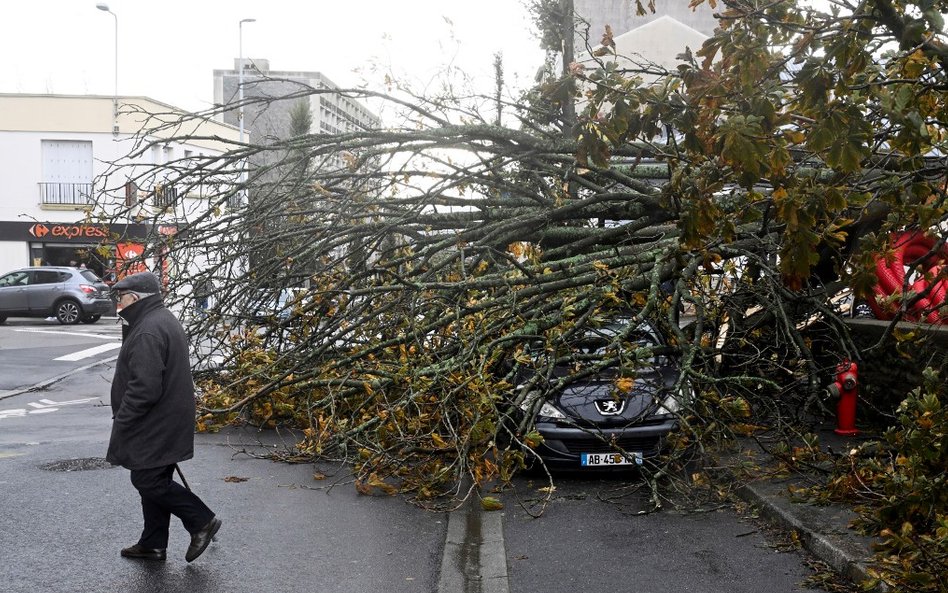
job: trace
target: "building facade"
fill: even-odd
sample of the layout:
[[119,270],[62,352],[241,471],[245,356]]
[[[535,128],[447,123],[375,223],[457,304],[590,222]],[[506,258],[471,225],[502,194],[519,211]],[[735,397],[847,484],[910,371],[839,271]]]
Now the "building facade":
[[718,24],[711,8],[705,2],[692,10],[684,0],[655,0],[655,14],[636,15],[636,6],[634,0],[574,0],[575,17],[583,24],[578,27],[575,42],[577,60],[591,63],[587,49],[599,46],[606,24],[611,28],[620,66],[634,69],[651,63],[672,71],[677,65],[677,56],[687,48],[695,52],[714,31]]
[[[706,37],[710,37],[718,25],[712,10],[708,4],[704,3],[693,9],[689,7],[689,3],[683,0],[655,0],[655,12],[644,15],[636,15],[635,0],[574,0],[574,14],[588,24],[589,38],[593,46],[597,45],[608,23],[613,32],[617,36],[663,17],[668,17],[700,33]],[[580,27],[580,33],[584,33],[585,27]],[[584,45],[577,45],[577,49],[582,49]]]
[[[272,71],[268,60],[244,58],[234,60],[234,70],[214,70],[214,100],[219,118],[228,124],[239,125],[239,110],[235,106],[240,100],[241,67],[244,105],[243,127],[252,134],[254,147],[248,159],[250,172],[246,192],[248,215],[267,221],[257,228],[263,237],[272,232],[278,234],[283,214],[278,210],[289,202],[299,204],[309,200],[322,200],[322,196],[307,190],[290,200],[286,197],[297,192],[301,176],[326,174],[332,176],[335,171],[350,170],[353,154],[340,150],[323,150],[315,154],[304,154],[305,164],[297,165],[298,154],[282,145],[282,141],[304,133],[334,135],[379,129],[381,119],[358,100],[338,91],[339,87],[322,73],[313,71]],[[306,285],[310,276],[321,266],[306,258],[297,258],[292,274],[299,276],[301,285]],[[358,182],[335,183],[333,191],[372,191],[374,182],[367,178]],[[308,130],[293,129],[292,114],[302,106],[307,107],[311,122]],[[276,255],[266,250],[251,255],[251,268],[265,268]],[[370,169],[378,165],[374,159],[360,166]]]
[[[201,265],[199,258],[188,262],[154,261],[161,250],[155,245],[185,229],[196,213],[209,207],[198,185],[181,184],[181,174],[189,160],[215,157],[226,151],[226,141],[237,141],[238,131],[230,125],[206,120],[190,120],[186,111],[143,97],[76,96],[58,95],[0,94],[0,273],[27,265],[83,265],[107,279],[147,267],[163,274],[173,274],[180,265]],[[164,129],[161,124],[181,117],[182,127]],[[206,139],[179,140],[192,134]]]
[[[277,139],[285,139],[290,129],[290,113],[296,103],[302,99],[308,102],[312,116],[311,133],[336,134],[365,129],[373,129],[379,126],[379,118],[357,100],[332,91],[340,88],[319,71],[281,71],[271,70],[268,59],[234,59],[234,70],[214,70],[214,101],[216,105],[227,106],[237,102],[239,97],[240,68],[243,68],[243,94],[245,101],[256,100],[244,109],[244,128],[252,132],[257,142],[265,143]],[[221,111],[221,121],[233,125],[239,125],[237,109]],[[308,95],[310,89],[318,92]]]

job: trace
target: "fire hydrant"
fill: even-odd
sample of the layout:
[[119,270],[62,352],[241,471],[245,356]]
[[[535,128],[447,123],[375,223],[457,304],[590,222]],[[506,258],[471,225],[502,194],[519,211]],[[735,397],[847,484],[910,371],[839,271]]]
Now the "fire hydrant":
[[834,432],[839,435],[852,436],[860,433],[855,427],[856,406],[858,394],[857,364],[845,358],[836,368],[836,381],[827,388],[830,394],[838,398],[837,407],[837,427]]

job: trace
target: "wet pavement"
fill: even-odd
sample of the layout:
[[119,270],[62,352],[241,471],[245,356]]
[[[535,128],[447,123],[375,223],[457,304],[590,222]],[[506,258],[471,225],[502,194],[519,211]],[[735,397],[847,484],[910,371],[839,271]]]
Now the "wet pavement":
[[[746,591],[775,593],[817,590],[801,584],[811,573],[799,551],[783,548],[752,518],[738,516],[730,505],[695,514],[678,512],[670,505],[658,513],[641,514],[651,506],[644,491],[631,489],[621,478],[559,478],[552,493],[543,479],[519,477],[513,488],[496,494],[504,503],[503,511],[483,512],[476,503],[448,514],[422,510],[399,497],[370,497],[357,494],[344,466],[276,463],[253,456],[293,442],[247,428],[197,436],[195,458],[181,465],[190,486],[216,510],[224,523],[217,540],[194,564],[183,561],[189,536],[175,520],[166,563],[150,563],[120,558],[118,550],[135,542],[140,526],[139,502],[126,470],[101,465],[109,433],[110,413],[106,406],[84,403],[42,415],[0,419],[0,593],[67,592],[308,592],[569,593],[593,590],[695,592]],[[786,485],[771,480],[743,491],[762,511],[798,531],[805,546],[832,536],[852,544],[854,534],[845,527],[848,517],[832,510],[791,525],[785,521],[812,511],[809,505],[785,504]],[[25,399],[46,398],[55,401],[103,394],[110,372],[88,368],[45,389],[2,400],[0,408],[28,405]],[[865,541],[844,552],[857,564],[868,555]],[[541,517],[536,518],[537,500],[549,496]]]

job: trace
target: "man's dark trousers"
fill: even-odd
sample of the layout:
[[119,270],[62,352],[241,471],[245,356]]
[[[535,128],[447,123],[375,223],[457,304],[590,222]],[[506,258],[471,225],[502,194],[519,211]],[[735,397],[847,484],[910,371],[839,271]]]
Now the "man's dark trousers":
[[144,527],[139,543],[143,547],[157,549],[167,548],[171,514],[179,517],[187,531],[193,535],[207,525],[215,515],[199,497],[173,480],[174,465],[164,467],[136,470],[131,470],[131,482],[140,494],[144,521]]

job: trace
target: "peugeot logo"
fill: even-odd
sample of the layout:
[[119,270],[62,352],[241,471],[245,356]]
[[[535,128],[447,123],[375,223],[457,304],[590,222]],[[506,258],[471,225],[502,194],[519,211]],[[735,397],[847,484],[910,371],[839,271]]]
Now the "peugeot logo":
[[625,400],[605,399],[601,399],[599,400],[595,400],[595,405],[599,413],[604,416],[612,416],[621,414],[624,409],[625,404]]

